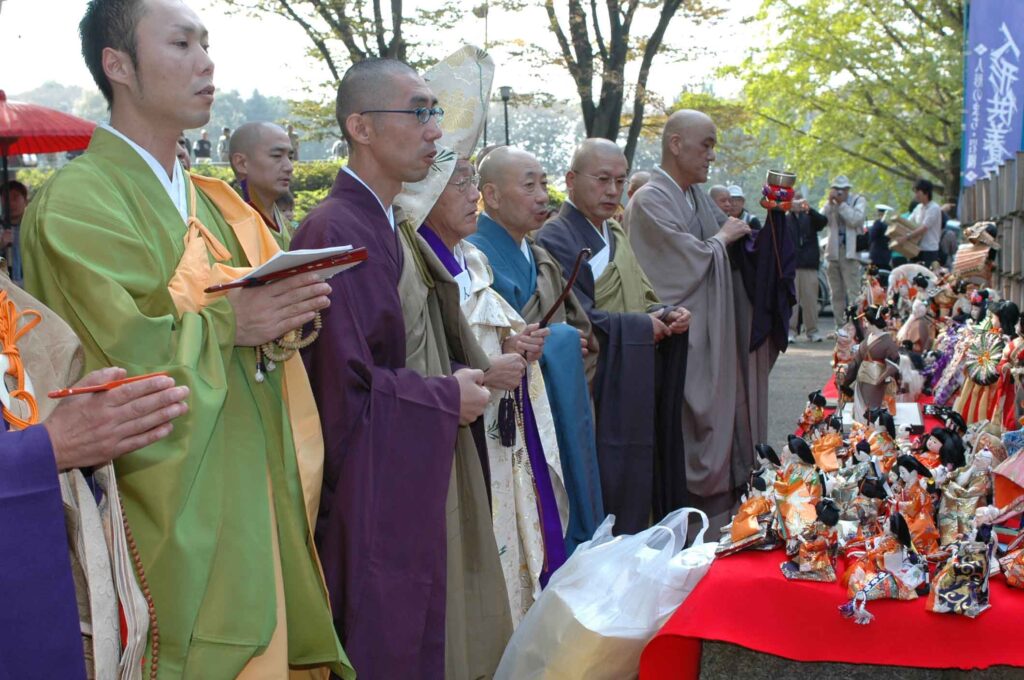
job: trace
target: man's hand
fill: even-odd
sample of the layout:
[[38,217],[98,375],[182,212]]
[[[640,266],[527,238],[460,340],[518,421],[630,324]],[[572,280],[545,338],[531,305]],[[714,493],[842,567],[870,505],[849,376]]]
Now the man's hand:
[[688,331],[692,316],[689,310],[683,307],[677,307],[669,313],[666,320],[670,334],[680,334]]
[[484,386],[492,389],[513,390],[518,387],[527,367],[527,361],[521,354],[507,353],[496,357],[492,357],[490,361],[491,365],[489,370],[484,373]]
[[[187,412],[188,386],[177,386],[171,377],[159,376],[120,386],[108,391],[85,394],[64,398],[43,424],[48,432],[59,470],[104,464],[125,454],[147,446],[169,435],[173,428],[171,421]],[[74,386],[79,387],[93,386],[124,378],[127,374],[123,368],[106,368],[89,374]]]
[[658,343],[670,334],[668,326],[659,319],[660,312],[657,312],[648,314],[652,323],[654,342]]
[[484,373],[476,369],[463,368],[455,372],[454,376],[459,383],[460,393],[460,425],[468,425],[474,421],[482,415],[490,398],[490,393],[484,387]]
[[742,220],[730,216],[721,227],[718,233],[722,235],[727,245],[730,244],[750,234],[751,231],[748,225]]
[[577,329],[580,336],[581,350],[583,357],[587,357],[589,353],[589,343],[588,338],[585,333],[581,330]]
[[510,336],[502,343],[502,352],[524,355],[528,362],[538,361],[543,351],[545,339],[551,332],[549,328],[540,329],[537,323],[527,326],[521,333]]
[[235,345],[240,346],[257,346],[271,341],[312,321],[316,311],[326,308],[330,303],[328,296],[331,291],[330,286],[321,280],[315,272],[290,277],[268,285],[234,289],[226,295],[234,310],[236,318],[236,328]]

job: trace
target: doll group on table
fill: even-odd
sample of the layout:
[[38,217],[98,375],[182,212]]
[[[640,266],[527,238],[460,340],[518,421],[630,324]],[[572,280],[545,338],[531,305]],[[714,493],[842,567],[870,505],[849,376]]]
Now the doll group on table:
[[[990,606],[989,579],[997,576],[1016,589],[1024,586],[1024,445],[1024,330],[1017,304],[1001,300],[981,282],[906,264],[890,273],[887,292],[874,272],[867,272],[863,296],[847,312],[847,322],[837,333],[833,362],[840,407],[830,416],[822,393],[811,393],[797,429],[779,453],[766,443],[755,447],[756,462],[747,492],[731,524],[726,527],[717,551],[720,558],[745,550],[785,550],[786,559],[779,565],[786,579],[837,583],[848,596],[839,613],[863,625],[873,620],[866,603],[876,599],[910,600],[926,596],[929,611],[975,617]],[[894,418],[897,401],[916,401],[922,393],[933,395],[934,403],[925,410],[943,423],[926,433],[898,432]],[[846,432],[840,416],[845,402],[852,402],[854,421]]]

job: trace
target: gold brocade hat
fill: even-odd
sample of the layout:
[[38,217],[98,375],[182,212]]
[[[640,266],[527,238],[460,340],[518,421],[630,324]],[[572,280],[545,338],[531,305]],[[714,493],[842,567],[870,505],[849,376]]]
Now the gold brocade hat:
[[444,135],[436,142],[438,153],[427,177],[418,182],[405,184],[394,202],[415,228],[422,224],[451,177],[459,158],[469,158],[475,148],[483,128],[486,117],[495,68],[492,58],[480,48],[467,45],[431,67],[423,76],[445,113],[441,126]]

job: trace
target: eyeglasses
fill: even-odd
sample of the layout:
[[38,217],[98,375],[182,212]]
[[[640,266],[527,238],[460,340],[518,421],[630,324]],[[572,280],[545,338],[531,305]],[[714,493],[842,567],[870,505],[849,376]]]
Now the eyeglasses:
[[461,193],[466,193],[466,192],[470,186],[476,187],[478,182],[478,174],[474,172],[464,176],[457,180],[448,182],[448,185],[454,187]]
[[614,185],[617,190],[621,191],[624,187],[627,181],[627,177],[613,177],[605,175],[597,176],[579,172],[574,173],[595,180],[600,186],[605,186]]
[[436,121],[440,124],[444,117],[445,112],[443,108],[434,106],[436,107],[418,107],[414,109],[394,110],[371,110],[361,111],[360,115],[372,113],[390,113],[411,114],[416,116],[418,122],[425,125],[429,122],[431,117],[436,117]]

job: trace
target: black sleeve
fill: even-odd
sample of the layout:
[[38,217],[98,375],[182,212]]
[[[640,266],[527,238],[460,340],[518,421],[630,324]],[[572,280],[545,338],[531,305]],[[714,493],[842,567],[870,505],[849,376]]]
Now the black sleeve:
[[825,227],[828,223],[827,217],[823,215],[815,209],[811,208],[809,210],[809,216],[811,227],[818,231]]

